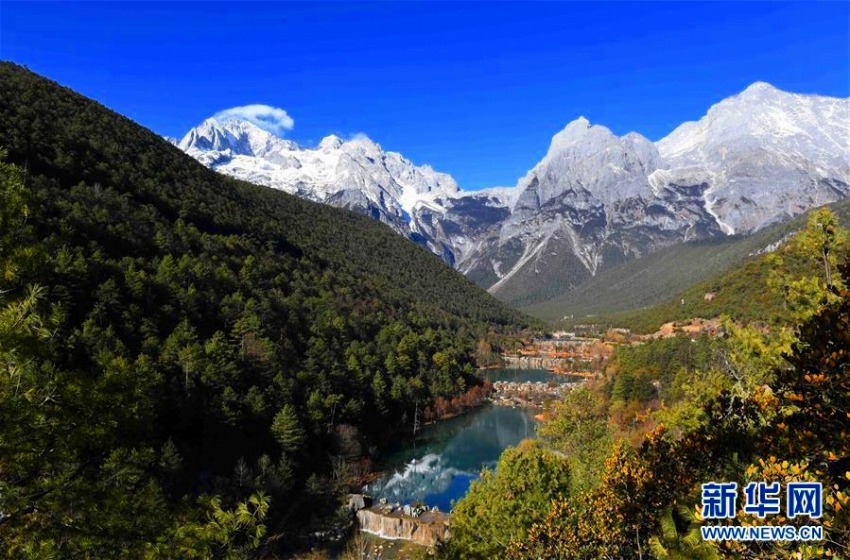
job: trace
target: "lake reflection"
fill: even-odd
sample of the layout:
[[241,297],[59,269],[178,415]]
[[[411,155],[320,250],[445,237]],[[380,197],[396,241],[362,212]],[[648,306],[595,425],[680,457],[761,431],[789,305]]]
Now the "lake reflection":
[[[482,468],[494,468],[501,453],[507,448],[535,435],[535,422],[530,411],[489,405],[460,417],[441,422],[423,429],[414,446],[413,442],[385,450],[380,466],[387,474],[364,490],[376,499],[386,498],[391,502],[407,503],[422,502],[430,507],[437,506],[443,511],[451,510],[452,501],[457,501],[466,494],[472,480],[477,479]],[[517,381],[543,381],[548,373],[534,370],[512,370],[503,374]],[[490,378],[503,376],[501,369],[487,373]]]

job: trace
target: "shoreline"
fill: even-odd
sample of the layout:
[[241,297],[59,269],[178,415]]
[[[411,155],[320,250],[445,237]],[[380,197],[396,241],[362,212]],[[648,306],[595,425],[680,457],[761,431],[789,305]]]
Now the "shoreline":
[[[432,428],[443,422],[462,417],[473,412],[477,412],[483,408],[490,406],[502,406],[493,402],[489,397],[478,404],[461,411],[449,414],[444,416],[421,424],[421,428]],[[357,492],[362,492],[364,486],[372,484],[378,479],[390,473],[390,469],[375,469],[362,476],[358,480],[358,485]],[[416,437],[410,431],[404,431],[405,441],[409,438],[411,443]],[[369,458],[375,460],[380,456],[380,453]]]
[[[434,419],[424,422],[420,425],[420,431],[426,428],[430,430],[442,423],[476,413],[490,406],[507,408],[527,411],[532,419],[539,421],[538,417],[545,408],[545,403],[540,403],[529,401],[511,404],[500,398],[494,384],[494,388],[486,397],[476,404],[468,406],[460,410],[448,413]],[[373,469],[358,479],[358,485],[356,489],[352,488],[352,491],[362,492],[365,486],[371,485],[378,479],[391,473],[393,469],[390,467]],[[380,463],[380,458],[388,443],[411,443],[419,437],[409,430],[404,430],[395,433],[395,442],[391,439],[381,446],[379,452],[368,458],[375,462],[376,466]],[[502,369],[515,369],[506,364],[496,366],[488,366],[480,368],[476,371],[483,381],[489,381],[480,374],[484,372]],[[559,375],[541,368],[517,368],[527,370],[540,370],[553,375]],[[550,398],[557,398],[555,395]]]
[[427,426],[432,426],[441,422],[457,418],[479,409],[487,405],[492,403],[489,396],[479,403],[466,408],[463,410],[447,414],[437,418],[428,421],[421,424],[422,427]]

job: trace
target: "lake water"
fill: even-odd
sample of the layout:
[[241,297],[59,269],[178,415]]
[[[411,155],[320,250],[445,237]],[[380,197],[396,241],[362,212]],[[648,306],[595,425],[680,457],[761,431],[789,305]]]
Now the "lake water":
[[[482,468],[494,468],[500,455],[506,448],[517,445],[521,441],[535,436],[535,421],[530,411],[499,406],[487,405],[462,416],[436,423],[423,429],[414,442],[411,440],[383,450],[378,467],[387,474],[366,488],[366,492],[376,499],[387,498],[391,503],[398,502],[404,504],[421,501],[430,507],[437,506],[442,511],[450,511],[453,501],[457,501],[466,494],[472,481],[477,478]],[[548,381],[567,382],[573,380],[541,370],[501,369],[484,372],[484,376],[493,381]]]

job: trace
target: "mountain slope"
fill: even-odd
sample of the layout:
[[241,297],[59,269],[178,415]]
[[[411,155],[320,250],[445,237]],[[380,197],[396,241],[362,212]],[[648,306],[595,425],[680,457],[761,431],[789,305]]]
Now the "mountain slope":
[[[35,282],[43,287],[36,311],[45,315],[41,343],[3,349],[4,371],[32,370],[34,390],[21,395],[9,382],[0,387],[5,430],[24,421],[25,445],[1,436],[0,483],[15,494],[1,493],[0,509],[16,513],[4,519],[2,548],[9,534],[61,557],[141,557],[153,542],[166,547],[180,523],[207,522],[199,494],[216,493],[228,509],[257,491],[271,498],[267,524],[277,532],[272,547],[297,544],[299,535],[324,529],[338,507],[337,482],[370,448],[409,423],[408,419],[436,398],[457,395],[476,382],[471,355],[476,339],[491,329],[516,329],[524,320],[428,252],[367,217],[233,179],[207,169],[163,139],[94,102],[11,63],[0,63],[0,146],[8,150],[8,160],[23,169],[23,188],[7,187],[4,166],[0,205],[0,307],[8,318]],[[14,332],[6,340],[16,343],[25,333]],[[31,405],[32,414],[18,415],[19,408]],[[17,362],[18,351],[26,351],[26,363]],[[47,401],[29,398],[46,390]]]
[[[632,327],[643,332],[653,332],[662,323],[673,320],[684,320],[697,316],[709,318],[721,313],[748,320],[760,320],[758,307],[764,303],[765,265],[760,256],[774,250],[806,225],[806,214],[785,222],[769,227],[749,236],[737,236],[679,244],[607,270],[575,290],[556,300],[526,307],[525,312],[549,320],[565,320],[569,324],[600,322]],[[850,225],[850,201],[843,201],[829,206],[843,227]],[[711,302],[704,302],[704,294],[717,291],[717,297]],[[765,307],[764,314],[772,311]]]
[[227,174],[372,216],[432,251],[502,300],[521,307],[560,297],[609,268],[678,243],[735,234],[746,235],[795,216],[811,208],[850,197],[850,100],[786,93],[759,81],[739,94],[716,103],[700,121],[685,123],[655,144],[636,132],[617,137],[608,129],[580,117],[553,137],[547,154],[514,188],[461,192],[451,176],[412,164],[398,153],[386,152],[365,137],[345,142],[331,135],[313,149],[306,149],[241,122],[208,120],[185,135],[179,146],[210,167]]
[[719,102],[698,122],[684,124],[655,145],[634,132],[618,138],[607,129],[579,118],[554,137],[547,155],[518,185],[517,201],[510,215],[466,263],[464,272],[492,270],[497,279],[489,290],[501,299],[523,307],[559,298],[608,268],[684,241],[722,237],[736,233],[747,235],[816,207],[850,197],[850,100],[783,92],[758,82],[740,94]]
[[[520,316],[488,295],[426,251],[416,250],[385,227],[357,214],[330,208],[243,182],[226,180],[219,174],[205,170],[161,139],[152,137],[133,123],[115,114],[95,115],[102,121],[115,121],[109,130],[102,123],[84,120],[85,115],[71,112],[74,121],[50,126],[37,116],[37,109],[18,106],[4,116],[20,128],[9,125],[0,140],[7,148],[13,161],[25,160],[31,172],[40,172],[42,162],[51,158],[62,163],[62,173],[88,181],[133,188],[132,195],[140,204],[156,203],[167,216],[174,218],[189,212],[208,227],[224,233],[245,231],[265,241],[289,245],[301,252],[310,252],[334,267],[357,273],[368,273],[390,294],[398,292],[422,305],[441,309],[465,318],[503,323],[515,322]],[[135,168],[107,169],[102,161],[138,162]],[[38,128],[27,135],[9,137],[22,127],[28,117]],[[13,65],[4,64],[3,69],[13,77],[21,75]],[[70,105],[78,102],[75,96],[62,102]],[[21,92],[9,91],[9,100]],[[5,78],[7,88],[16,85]],[[463,310],[467,303],[473,304],[471,310]],[[143,171],[149,175],[144,179],[139,174]],[[186,182],[197,188],[188,190]],[[88,138],[81,143],[77,136]]]

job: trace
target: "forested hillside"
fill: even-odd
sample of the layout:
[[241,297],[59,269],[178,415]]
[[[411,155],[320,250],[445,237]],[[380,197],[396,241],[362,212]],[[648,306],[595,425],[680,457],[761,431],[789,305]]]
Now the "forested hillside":
[[[762,292],[769,311],[733,320],[726,317],[719,333],[644,340],[640,344],[619,346],[601,377],[575,389],[550,407],[535,444],[505,451],[494,475],[483,476],[457,506],[451,522],[452,537],[439,553],[445,559],[512,558],[517,560],[618,558],[623,559],[798,559],[847,558],[850,542],[850,257],[850,235],[827,208],[811,213],[805,228],[769,257],[770,269],[764,276],[743,277],[754,285],[746,293]],[[702,538],[703,526],[817,526],[823,529],[823,539],[712,541]],[[725,520],[706,516],[700,486],[711,481],[737,483],[738,504]],[[788,487],[793,481],[822,483],[822,511],[800,516],[785,508]],[[744,490],[750,483],[778,483],[784,504],[777,511],[759,517],[744,499]],[[514,474],[510,485],[504,480],[503,471]],[[518,473],[516,465],[534,464]],[[558,496],[551,496],[551,487],[559,488]]]
[[[684,297],[689,308],[683,312],[694,311],[696,301],[692,298],[700,288],[699,300],[713,287],[724,283],[721,277],[758,260],[758,254],[767,248],[776,245],[804,227],[806,219],[805,215],[767,228],[749,236],[738,236],[681,243],[604,270],[561,297],[541,303],[521,307],[524,311],[547,320],[562,320],[566,316],[574,323],[587,323],[588,316],[601,317],[606,321],[635,324],[634,318],[642,316],[642,310],[663,306],[663,312],[654,313],[660,317],[671,311],[679,315],[670,303],[679,304]],[[850,225],[850,201],[841,201],[830,206],[841,224]]]
[[0,193],[0,427],[0,548],[4,557],[195,558],[281,550],[302,544],[304,535],[330,527],[342,491],[372,445],[409,423],[416,407],[459,394],[475,382],[471,355],[476,341],[488,332],[519,328],[525,319],[496,301],[432,255],[370,219],[227,178],[205,168],[156,135],[88,99],[13,64],[0,63],[0,146],[5,150]]
[[[568,329],[577,324],[592,323],[603,326],[626,327],[640,333],[654,333],[664,322],[684,321],[694,318],[713,318],[724,315],[739,321],[770,321],[782,315],[786,306],[779,295],[764,288],[789,238],[802,229],[810,216],[822,210],[817,209],[795,219],[760,232],[750,237],[693,243],[667,249],[606,271],[593,281],[577,289],[569,300],[562,300],[548,308],[525,309],[533,313],[554,318],[554,314],[563,312],[562,304],[573,311],[557,323]],[[850,224],[850,203],[845,201],[828,206],[837,223],[843,225]],[[812,264],[795,259],[790,265],[812,271]]]

